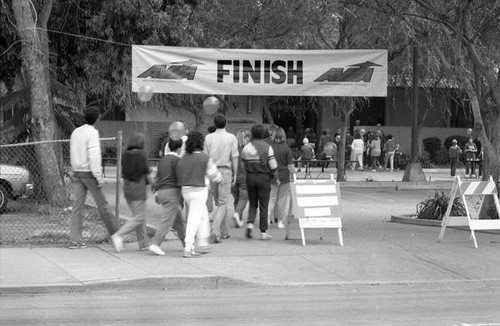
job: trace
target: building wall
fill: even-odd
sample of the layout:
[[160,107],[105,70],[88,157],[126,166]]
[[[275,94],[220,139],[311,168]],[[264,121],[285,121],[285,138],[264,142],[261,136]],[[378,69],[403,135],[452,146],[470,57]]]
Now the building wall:
[[[159,145],[168,129],[169,125],[174,121],[181,121],[185,122],[190,130],[195,129],[195,122],[194,115],[185,110],[179,109],[173,109],[167,114],[163,111],[157,110],[153,108],[148,108],[143,110],[134,112],[129,112],[126,117],[127,121],[99,121],[96,125],[101,137],[105,138],[117,136],[118,131],[123,131],[123,138],[125,143],[133,132],[141,132],[145,134],[147,141],[147,151],[151,157],[157,157]],[[231,105],[227,113],[228,121],[227,131],[235,134],[240,130],[250,130],[253,125],[257,123],[262,123],[261,103],[257,97],[250,100],[245,96],[238,96],[225,99]],[[204,115],[204,123],[198,130],[206,135],[208,126],[213,125],[213,116],[209,115]]]

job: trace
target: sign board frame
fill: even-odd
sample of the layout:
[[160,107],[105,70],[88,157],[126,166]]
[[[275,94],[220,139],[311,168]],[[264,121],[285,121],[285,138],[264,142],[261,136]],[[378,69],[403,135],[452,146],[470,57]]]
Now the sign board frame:
[[[496,185],[491,176],[488,181],[462,181],[458,175],[453,184],[450,195],[449,203],[441,224],[441,229],[438,241],[442,241],[447,226],[467,226],[471,233],[471,238],[476,249],[478,248],[477,240],[475,234],[475,230],[495,230],[500,229],[500,219],[472,219],[467,202],[467,197],[480,197],[479,207],[482,207],[485,196],[493,196],[498,216],[500,216],[500,205],[497,193]],[[460,197],[464,205],[466,212],[466,216],[450,216],[453,203],[456,197]]]
[[[343,246],[342,221],[342,212],[340,188],[334,179],[332,174],[330,179],[310,180],[297,180],[295,173],[294,175],[294,181],[291,185],[291,192],[292,208],[295,218],[299,220],[299,226],[301,234],[302,246],[306,246],[304,229],[309,228],[322,228],[321,233],[320,240],[323,239],[324,228],[333,228],[337,229],[338,237],[340,246]],[[286,239],[290,230],[290,223],[286,223]]]

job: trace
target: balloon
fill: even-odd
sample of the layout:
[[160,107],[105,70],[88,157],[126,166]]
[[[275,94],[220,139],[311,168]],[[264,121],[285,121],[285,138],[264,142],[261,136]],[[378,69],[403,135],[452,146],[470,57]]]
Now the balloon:
[[146,102],[150,100],[151,99],[153,95],[153,91],[151,86],[149,85],[143,85],[145,86],[141,86],[137,95],[138,99],[142,102]]
[[214,96],[210,96],[206,98],[203,103],[203,111],[208,115],[212,115],[216,113],[220,107],[220,102],[218,98]]

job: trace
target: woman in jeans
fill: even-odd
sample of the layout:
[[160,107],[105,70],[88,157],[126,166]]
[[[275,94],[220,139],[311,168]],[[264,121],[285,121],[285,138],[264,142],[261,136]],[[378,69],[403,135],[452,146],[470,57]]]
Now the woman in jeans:
[[[204,138],[200,132],[194,131],[188,134],[186,144],[186,152],[178,162],[176,170],[177,185],[181,187],[181,192],[186,204],[188,207],[188,215],[186,227],[185,246],[183,254],[183,258],[191,258],[200,257],[199,252],[205,253],[211,250],[208,241],[210,234],[210,224],[206,202],[207,202],[208,193],[206,177],[215,182],[221,182],[222,176],[217,167],[205,152],[203,152]],[[195,249],[195,236],[197,236],[198,253]]]
[[276,132],[272,146],[278,166],[278,171],[279,185],[272,183],[271,185],[272,191],[274,187],[277,194],[275,205],[269,205],[269,211],[274,212],[273,214],[278,221],[278,228],[281,229],[285,228],[285,223],[287,223],[287,216],[289,215],[290,193],[290,173],[295,173],[295,168],[293,163],[292,152],[290,148],[286,143],[286,136],[285,131],[280,127]]
[[146,209],[146,187],[150,182],[149,176],[150,170],[144,149],[145,141],[145,136],[141,133],[134,133],[129,140],[125,151],[122,157],[122,174],[124,181],[124,195],[128,206],[132,212],[133,217],[125,222],[116,233],[111,236],[113,246],[118,253],[123,249],[123,241],[126,236],[135,231],[140,250],[146,250],[149,246],[149,242],[146,230],[146,219],[145,215]]
[[240,227],[243,226],[243,212],[248,202],[248,195],[246,181],[246,173],[242,165],[241,158],[241,153],[245,145],[247,145],[250,140],[250,132],[246,130],[239,130],[236,136],[238,143],[239,159],[236,182],[234,186],[234,192],[233,196],[237,201],[234,216],[236,227]]
[[268,205],[273,173],[278,186],[279,182],[277,171],[277,164],[272,147],[264,141],[265,135],[265,128],[260,124],[252,127],[251,133],[252,139],[243,149],[241,155],[241,159],[247,175],[246,180],[248,193],[250,204],[248,220],[246,232],[246,237],[251,239],[257,210],[259,206],[260,220],[259,226],[261,233],[260,240],[268,240],[272,238],[267,234],[268,220]]

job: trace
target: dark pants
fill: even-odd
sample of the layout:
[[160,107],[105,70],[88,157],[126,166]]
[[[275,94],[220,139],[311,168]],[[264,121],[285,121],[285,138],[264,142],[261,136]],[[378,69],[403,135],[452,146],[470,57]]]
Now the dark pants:
[[456,158],[450,158],[450,162],[451,166],[450,165],[451,171],[451,175],[452,177],[455,176],[458,163],[458,159]]
[[261,232],[266,232],[268,225],[268,207],[270,195],[271,185],[271,178],[269,174],[263,173],[248,173],[246,181],[247,181],[247,190],[250,204],[249,207],[248,223],[252,224],[255,222],[257,207],[259,207],[260,219],[259,226]]

